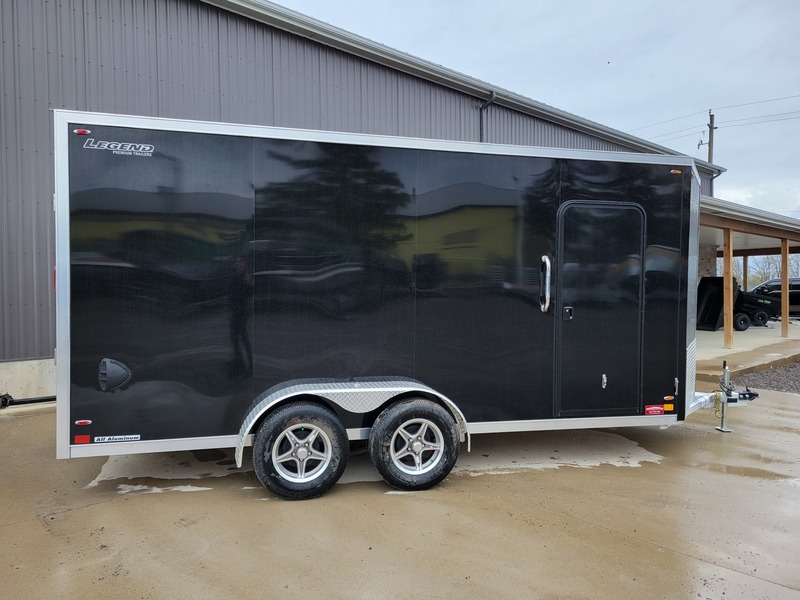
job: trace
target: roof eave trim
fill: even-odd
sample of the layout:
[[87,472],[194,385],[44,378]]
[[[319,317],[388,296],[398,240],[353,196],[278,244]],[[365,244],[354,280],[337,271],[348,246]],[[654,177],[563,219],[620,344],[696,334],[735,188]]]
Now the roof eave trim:
[[700,198],[700,213],[748,222],[790,231],[800,233],[800,220],[740,204],[704,195]]
[[[684,156],[673,150],[569,113],[414,56],[399,51],[273,3],[259,0],[202,0],[206,3],[359,57],[444,86],[475,97],[484,102],[493,92],[497,95],[494,103],[562,126],[643,152],[667,155]],[[695,158],[699,168],[720,174],[725,172],[725,168]]]

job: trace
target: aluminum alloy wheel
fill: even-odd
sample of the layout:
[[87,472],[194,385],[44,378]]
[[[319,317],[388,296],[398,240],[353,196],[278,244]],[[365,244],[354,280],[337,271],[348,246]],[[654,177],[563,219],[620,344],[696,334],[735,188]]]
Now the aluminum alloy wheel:
[[316,426],[308,423],[302,423],[286,429],[279,435],[272,447],[272,461],[275,469],[283,479],[296,483],[303,483],[310,482],[323,473],[331,461],[332,457],[331,441],[323,430]]
[[392,461],[399,470],[410,475],[418,475],[428,472],[438,464],[444,453],[444,440],[442,432],[433,421],[425,419],[413,419],[403,423],[393,434],[390,444],[390,453]]

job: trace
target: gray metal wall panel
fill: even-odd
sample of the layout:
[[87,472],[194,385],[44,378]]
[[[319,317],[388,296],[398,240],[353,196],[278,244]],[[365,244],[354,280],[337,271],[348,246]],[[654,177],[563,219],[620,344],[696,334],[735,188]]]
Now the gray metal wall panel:
[[52,342],[47,349],[39,342],[53,338],[51,277],[52,269],[52,179],[49,175],[50,147],[39,140],[49,140],[47,104],[48,91],[46,6],[43,2],[19,3],[4,0],[1,7],[3,68],[0,77],[0,142],[2,170],[0,185],[2,254],[0,265],[2,277],[0,328],[0,357],[31,358],[52,355]]
[[[479,141],[479,108],[483,100],[414,77],[218,9],[195,0],[0,0],[0,31],[2,35],[2,72],[0,76],[0,167],[2,202],[0,209],[0,303],[0,361],[52,356],[55,337],[52,284],[53,247],[51,107],[95,111],[471,141]],[[626,149],[514,111],[493,106],[487,111],[490,142],[611,150]]]
[[609,151],[630,151],[630,149],[620,145],[593,137],[557,124],[494,105],[487,107],[488,142],[538,146]]
[[713,197],[713,178],[711,174],[706,172],[700,172],[700,189],[701,195]]

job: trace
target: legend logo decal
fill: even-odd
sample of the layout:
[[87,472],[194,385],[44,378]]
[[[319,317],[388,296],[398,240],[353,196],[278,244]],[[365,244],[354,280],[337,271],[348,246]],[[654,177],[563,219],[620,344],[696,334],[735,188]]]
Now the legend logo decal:
[[122,155],[151,157],[154,150],[154,146],[149,144],[143,144],[122,142],[106,141],[97,141],[92,138],[88,138],[82,147],[89,149],[108,150],[116,154]]

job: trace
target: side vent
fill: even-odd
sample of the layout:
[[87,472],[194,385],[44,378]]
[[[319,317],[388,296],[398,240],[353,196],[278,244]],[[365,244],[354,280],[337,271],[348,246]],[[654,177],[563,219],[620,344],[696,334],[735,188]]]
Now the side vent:
[[131,381],[132,373],[130,369],[122,363],[113,359],[105,358],[100,361],[98,372],[98,382],[100,390],[104,392],[113,392],[119,389],[123,389],[127,388]]

